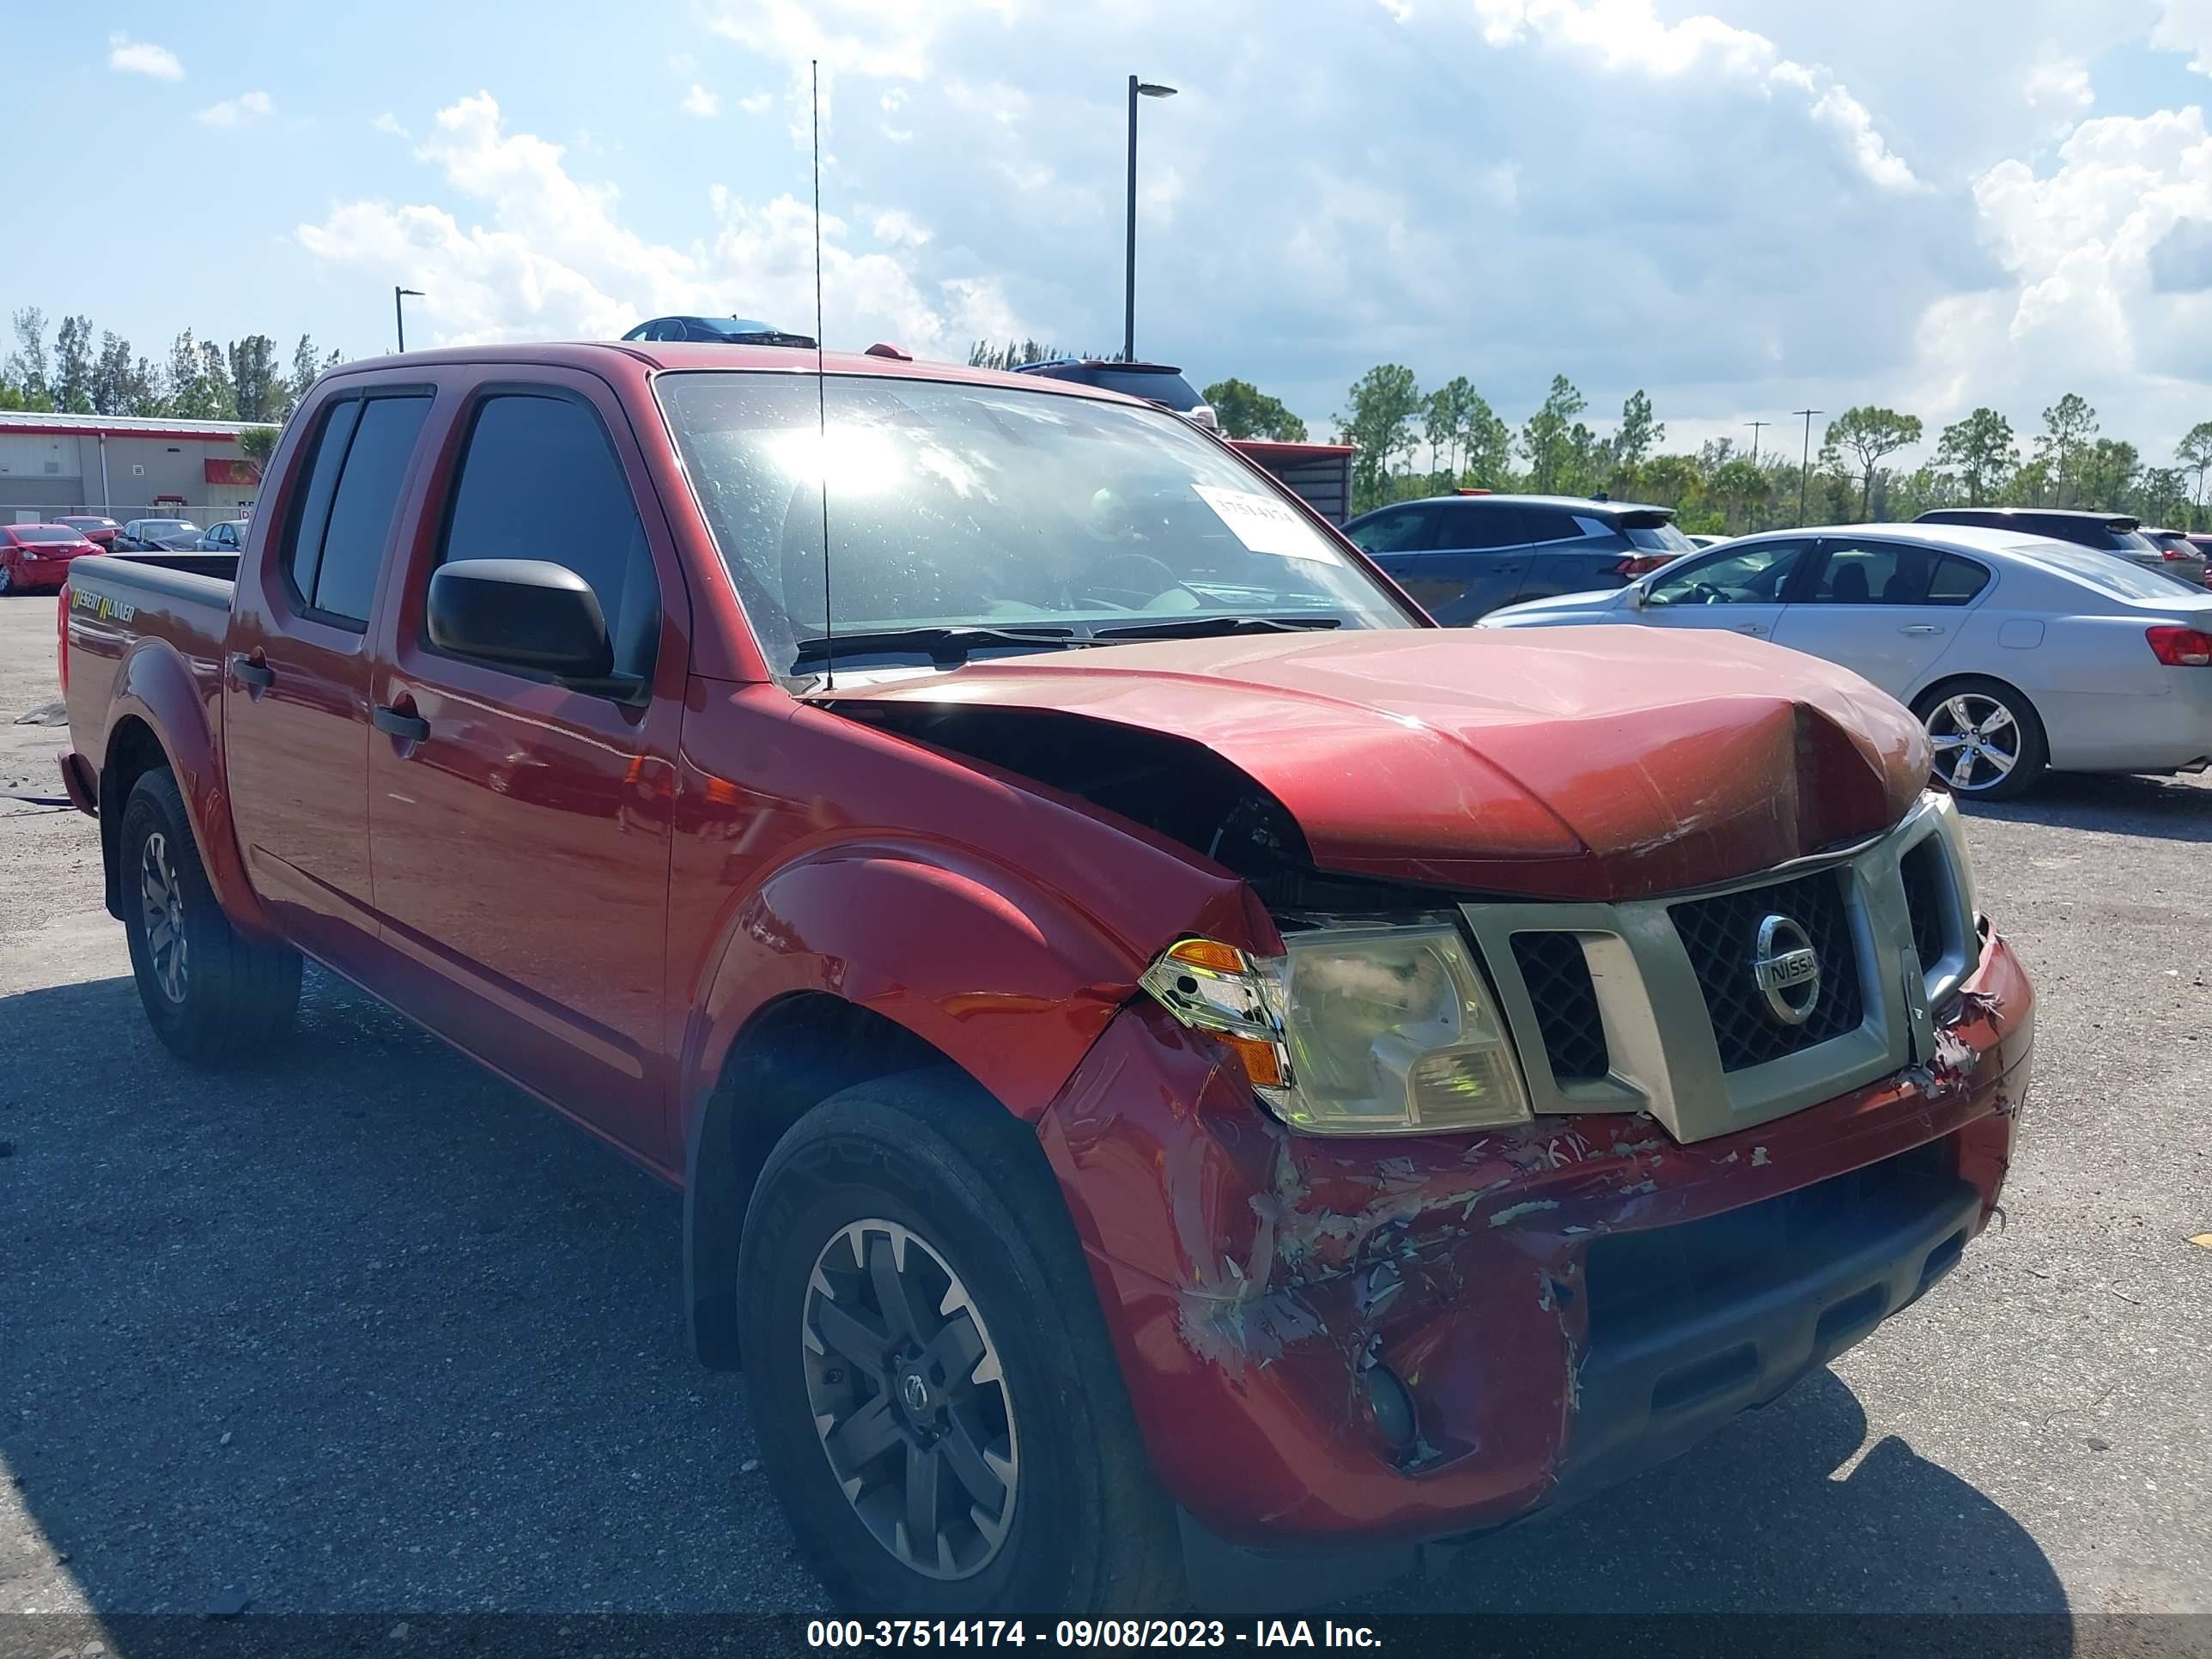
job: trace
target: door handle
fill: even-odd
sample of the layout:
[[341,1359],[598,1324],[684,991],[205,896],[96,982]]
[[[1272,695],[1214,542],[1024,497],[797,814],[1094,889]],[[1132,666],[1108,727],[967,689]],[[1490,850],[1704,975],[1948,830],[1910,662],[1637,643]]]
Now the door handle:
[[1899,631],[1905,635],[1923,636],[1941,635],[1946,631],[1942,626],[1931,624],[1916,624],[1902,627]]
[[1733,625],[1733,630],[1750,635],[1763,635],[1766,630],[1764,624],[1754,623],[1744,623]]
[[264,663],[242,653],[231,658],[231,665],[235,677],[244,685],[258,690],[264,690],[273,686],[276,678],[275,672]]
[[417,742],[427,739],[430,732],[429,722],[415,713],[412,699],[403,699],[400,706],[376,706],[373,712],[373,723],[376,729],[395,738]]

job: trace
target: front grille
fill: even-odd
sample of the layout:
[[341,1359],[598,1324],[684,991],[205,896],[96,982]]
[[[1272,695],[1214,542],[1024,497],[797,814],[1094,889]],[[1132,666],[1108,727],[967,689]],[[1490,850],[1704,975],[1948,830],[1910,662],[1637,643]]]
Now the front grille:
[[1917,957],[1923,973],[1931,972],[1945,951],[1945,874],[1942,866],[1942,849],[1937,838],[1931,836],[1917,843],[1900,860],[1900,872]]
[[1572,933],[1524,932],[1512,935],[1512,951],[1534,1006],[1553,1079],[1562,1083],[1601,1079],[1608,1074],[1609,1057],[1595,989],[1580,941]]
[[[1841,872],[1827,871],[1781,883],[1675,904],[1668,908],[1703,994],[1725,1072],[1735,1072],[1786,1056],[1851,1031],[1863,1021],[1862,990]],[[1770,914],[1788,916],[1804,929],[1820,966],[1820,990],[1808,1017],[1798,1025],[1776,1017],[1753,977],[1760,921]]]

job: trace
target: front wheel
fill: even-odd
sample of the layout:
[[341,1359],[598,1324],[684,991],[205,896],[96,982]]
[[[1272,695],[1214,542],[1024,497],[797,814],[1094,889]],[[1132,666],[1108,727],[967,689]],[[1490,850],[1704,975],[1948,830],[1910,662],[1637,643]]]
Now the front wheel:
[[15,573],[12,568],[3,563],[0,563],[0,599],[7,596],[15,589]]
[[125,803],[119,836],[120,881],[126,939],[142,1004],[159,1040],[181,1057],[207,1065],[260,1059],[291,1027],[300,992],[301,962],[296,951],[250,938],[234,929],[219,905],[198,855],[180,790],[170,772],[156,769],[140,777]]
[[1066,1208],[1033,1134],[957,1076],[918,1072],[843,1090],[801,1118],[767,1159],[748,1215],[741,1251],[738,1311],[744,1363],[765,1469],[805,1553],[842,1604],[942,1619],[1146,1612],[1179,1605],[1183,1595],[1173,1513],[1148,1471],[1115,1359]]
[[2047,749],[2040,722],[2032,705],[2015,690],[1997,681],[1977,678],[1954,682],[1923,696],[1915,708],[1932,744],[1932,775],[1961,799],[2000,799],[2020,795],[2039,781],[2046,768]]

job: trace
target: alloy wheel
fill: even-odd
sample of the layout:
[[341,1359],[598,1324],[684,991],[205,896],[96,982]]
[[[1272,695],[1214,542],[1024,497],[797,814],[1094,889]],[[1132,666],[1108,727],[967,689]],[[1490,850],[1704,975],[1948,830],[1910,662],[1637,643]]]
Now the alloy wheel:
[[181,889],[164,831],[156,830],[147,836],[142,849],[139,875],[141,915],[153,976],[168,1001],[180,1006],[185,999],[187,969],[187,950]]
[[949,1581],[973,1577],[998,1557],[1009,1535],[1018,1486],[1018,1442],[999,1352],[963,1280],[930,1243],[897,1222],[869,1218],[846,1225],[823,1247],[810,1278],[800,1331],[808,1407],[840,1490],[872,1535],[904,1565],[928,1577]]
[[2020,722],[2006,704],[1984,693],[1966,691],[1948,697],[1930,709],[1924,722],[1934,752],[1934,771],[1958,793],[1972,794],[1992,789],[2011,774],[2020,761],[2024,738]]

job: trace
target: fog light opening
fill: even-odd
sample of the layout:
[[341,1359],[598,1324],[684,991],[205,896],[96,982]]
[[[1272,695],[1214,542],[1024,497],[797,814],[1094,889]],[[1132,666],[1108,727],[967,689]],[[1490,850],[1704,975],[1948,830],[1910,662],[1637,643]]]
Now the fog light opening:
[[1413,1449],[1418,1440],[1418,1424],[1414,1401],[1403,1383],[1388,1366],[1376,1361],[1364,1372],[1370,1407],[1377,1428],[1393,1451],[1402,1455]]

